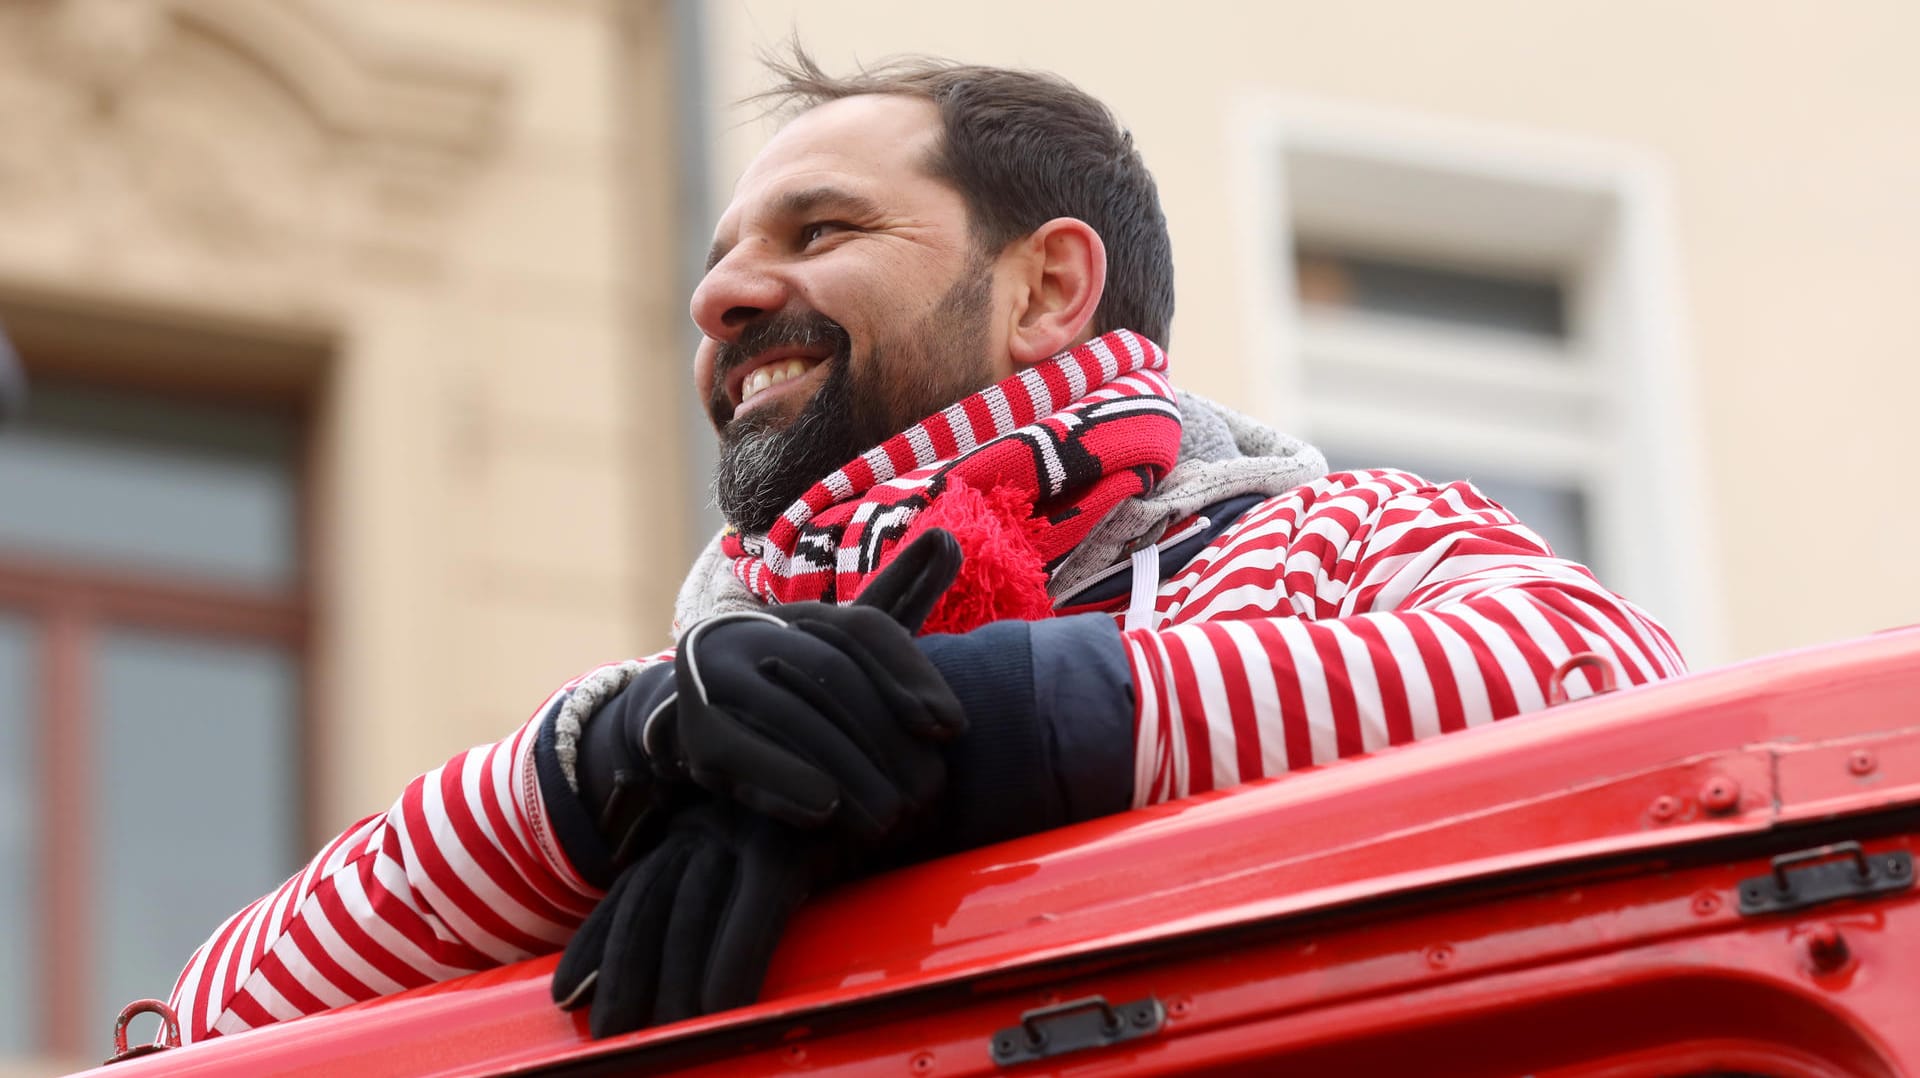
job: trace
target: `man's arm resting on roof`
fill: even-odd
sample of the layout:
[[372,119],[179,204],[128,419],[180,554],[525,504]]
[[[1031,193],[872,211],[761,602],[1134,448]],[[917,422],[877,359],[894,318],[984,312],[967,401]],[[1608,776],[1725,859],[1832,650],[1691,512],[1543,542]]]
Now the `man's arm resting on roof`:
[[[1397,471],[1335,474],[1260,505],[1160,590],[1158,629],[1122,634],[1138,695],[1133,801],[1139,805],[1174,799],[1544,708],[1552,669],[1574,653],[1592,650],[1612,661],[1625,683],[1636,684],[1684,672],[1684,663],[1666,631],[1648,615],[1600,585],[1585,568],[1559,558],[1513,515],[1465,483],[1436,486]],[[1586,675],[1568,680],[1571,695],[1596,688]]]
[[[1436,487],[1399,472],[1341,473],[1266,501],[1248,513],[1159,590],[1154,628],[1122,632],[1108,614],[1090,614],[1033,623],[1000,622],[961,636],[924,638],[923,645],[964,702],[974,729],[950,750],[950,807],[941,820],[941,847],[961,848],[1245,782],[1542,708],[1550,671],[1575,651],[1593,650],[1612,660],[1626,682],[1635,684],[1683,672],[1684,664],[1666,632],[1645,613],[1602,587],[1584,568],[1553,556],[1542,540],[1466,483]],[[1583,677],[1567,685],[1576,696],[1592,685]]]
[[[552,747],[553,721],[572,692],[596,671],[562,688],[520,729],[500,742],[470,750],[412,781],[389,811],[365,818],[328,843],[306,867],[274,891],[229,917],[189,960],[171,995],[186,1042],[234,1032],[450,978],[560,949],[600,896],[591,861],[596,843],[580,826],[585,812],[577,798],[557,796]],[[640,672],[671,671],[670,663],[654,662]]]

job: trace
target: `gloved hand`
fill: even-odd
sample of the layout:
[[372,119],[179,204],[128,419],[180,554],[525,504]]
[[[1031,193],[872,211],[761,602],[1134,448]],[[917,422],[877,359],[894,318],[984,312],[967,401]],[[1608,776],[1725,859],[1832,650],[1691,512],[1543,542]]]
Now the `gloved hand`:
[[675,664],[677,702],[651,725],[648,747],[657,762],[673,759],[697,784],[796,828],[818,828],[828,823],[869,845],[895,836],[903,822],[929,805],[945,786],[945,766],[939,745],[965,732],[966,716],[945,679],[915,644],[913,635],[956,575],[963,555],[950,533],[935,529],[915,540],[847,607],[818,603],[785,604],[760,611],[714,616],[695,625],[679,642]]
[[567,946],[550,985],[554,1001],[565,1010],[591,1003],[589,1030],[596,1039],[748,1004],[756,999],[770,959],[791,914],[811,892],[851,864],[844,839],[818,833],[803,833],[725,801],[708,801],[674,814],[661,840],[641,860],[627,867]]
[[579,735],[575,767],[580,801],[601,840],[599,849],[569,847],[569,854],[588,877],[604,884],[656,840],[673,808],[687,803],[689,791],[671,775],[658,773],[643,744],[647,728],[672,710],[676,699],[671,666],[659,664],[626,674],[628,681],[614,692],[611,688],[622,676],[622,670],[607,667],[582,681],[567,704],[590,715]]

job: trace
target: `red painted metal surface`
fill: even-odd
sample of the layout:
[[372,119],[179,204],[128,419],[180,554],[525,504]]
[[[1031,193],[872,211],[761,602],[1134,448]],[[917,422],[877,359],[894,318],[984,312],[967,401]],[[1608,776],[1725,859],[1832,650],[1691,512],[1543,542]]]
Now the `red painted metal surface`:
[[1230,1073],[1254,1066],[1353,1073],[1415,1068],[1453,1073],[1661,1074],[1720,1068],[1807,1075],[1920,1073],[1920,1024],[1906,1021],[1920,984],[1920,896],[1910,891],[1776,915],[1739,916],[1737,883],[1768,873],[1770,856],[1847,837],[1874,851],[1911,848],[1920,828],[1920,630],[1906,630],[1612,694],[1346,764],[1116,817],[903,870],[846,888],[801,911],[776,961],[761,1005],[600,1043],[546,1001],[550,958],[116,1066],[108,1074],[503,1074],[558,1068],[740,1073],[797,1071],[943,1075],[993,1072],[987,1038],[1043,1003],[1099,993],[1114,1003],[1153,995],[1167,1005],[1168,1026],[1152,1036],[1062,1059],[1085,1073]]

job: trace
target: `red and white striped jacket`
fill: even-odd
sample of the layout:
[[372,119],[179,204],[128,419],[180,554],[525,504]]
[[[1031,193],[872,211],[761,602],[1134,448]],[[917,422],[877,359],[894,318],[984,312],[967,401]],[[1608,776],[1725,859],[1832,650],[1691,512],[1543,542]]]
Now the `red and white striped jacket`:
[[[1603,588],[1585,568],[1553,556],[1543,541],[1467,483],[1434,486],[1404,472],[1339,472],[1260,503],[1160,585],[1151,626],[1122,633],[1135,688],[1135,805],[1165,801],[1438,735],[1543,707],[1549,672],[1576,651],[1599,651],[1630,684],[1682,673],[1683,661],[1666,632],[1646,613]],[[230,917],[192,957],[171,995],[188,1041],[245,1029],[558,950],[598,897],[574,870],[548,827],[533,767],[534,731],[567,686],[506,740],[465,752],[409,784],[393,808],[351,826],[283,886]],[[1577,676],[1567,686],[1576,697],[1596,687]]]

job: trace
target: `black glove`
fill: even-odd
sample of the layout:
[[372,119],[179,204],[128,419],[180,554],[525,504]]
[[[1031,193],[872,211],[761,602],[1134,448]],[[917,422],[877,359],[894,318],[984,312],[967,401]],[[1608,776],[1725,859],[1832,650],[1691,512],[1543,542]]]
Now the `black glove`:
[[596,1039],[752,1003],[789,917],[811,892],[849,865],[841,838],[797,831],[730,803],[714,800],[681,811],[673,817],[660,841],[641,860],[626,868],[565,949],[551,983],[553,999],[564,1010],[591,1004],[589,1030]]
[[604,887],[617,871],[647,849],[659,835],[671,810],[687,802],[687,792],[667,774],[658,774],[643,745],[647,727],[671,712],[676,699],[671,666],[661,664],[644,669],[592,713],[580,736],[576,772],[580,798],[601,841],[604,855],[569,845],[569,853],[584,873]]
[[674,759],[701,786],[795,827],[817,828],[832,820],[844,832],[871,845],[896,835],[902,823],[929,805],[945,786],[945,766],[939,746],[965,731],[966,717],[943,676],[916,646],[913,635],[957,573],[962,555],[951,534],[936,528],[913,542],[847,607],[818,603],[785,604],[759,611],[715,616],[695,625],[679,642],[675,665],[678,702],[653,723],[655,760]]

